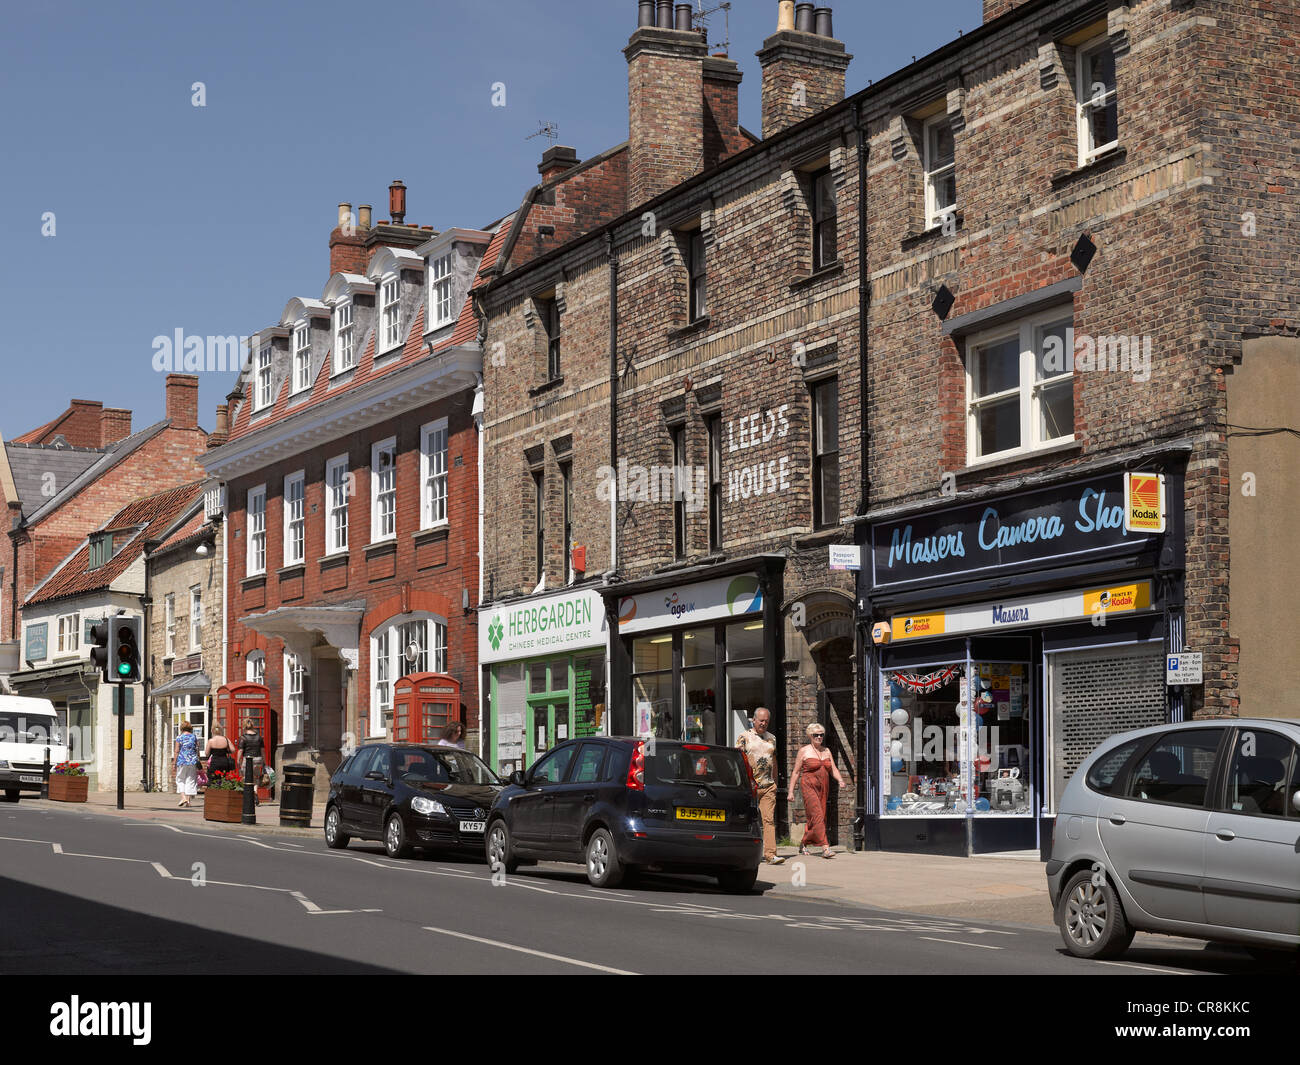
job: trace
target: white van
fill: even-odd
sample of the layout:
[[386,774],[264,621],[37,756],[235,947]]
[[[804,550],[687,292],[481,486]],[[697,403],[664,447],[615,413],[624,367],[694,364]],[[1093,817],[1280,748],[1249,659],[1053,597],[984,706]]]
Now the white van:
[[67,761],[69,756],[65,738],[62,734],[55,708],[49,700],[5,695],[0,695],[0,787],[5,802],[17,802],[22,792],[40,795],[45,752],[48,746],[51,766]]

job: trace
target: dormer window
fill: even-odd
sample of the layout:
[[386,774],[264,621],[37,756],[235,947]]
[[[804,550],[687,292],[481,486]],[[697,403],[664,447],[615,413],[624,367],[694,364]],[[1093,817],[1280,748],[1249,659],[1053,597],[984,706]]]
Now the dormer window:
[[98,569],[109,562],[113,556],[113,537],[111,533],[96,533],[91,536],[89,544],[89,562],[88,569],[93,570]]
[[356,363],[353,329],[353,308],[351,300],[345,300],[336,305],[334,313],[335,325],[335,373],[342,373],[354,368]]
[[429,269],[430,287],[430,311],[432,328],[436,329],[451,323],[454,317],[453,298],[453,279],[451,269],[451,255],[449,254],[431,261]]
[[294,393],[306,390],[310,385],[311,348],[309,323],[305,320],[296,324],[293,335],[293,389]]
[[261,410],[270,406],[272,402],[272,349],[269,344],[261,347],[258,354],[256,380],[255,409]]
[[382,350],[386,351],[398,346],[401,342],[400,327],[400,287],[398,277],[394,275],[383,280],[381,287],[381,322]]

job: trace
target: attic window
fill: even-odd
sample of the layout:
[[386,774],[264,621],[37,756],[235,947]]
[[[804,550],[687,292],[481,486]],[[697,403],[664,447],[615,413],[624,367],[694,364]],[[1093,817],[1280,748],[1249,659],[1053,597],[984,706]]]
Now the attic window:
[[311,344],[310,339],[310,325],[305,319],[298,322],[295,327],[293,336],[294,358],[293,391],[298,392],[306,390],[310,385]]
[[384,279],[381,286],[381,310],[382,350],[387,351],[398,346],[401,340],[400,331],[400,288],[398,276],[394,274]]
[[272,402],[272,349],[270,345],[265,345],[260,348],[258,356],[256,382],[256,394],[255,409],[259,410],[269,407]]
[[449,324],[453,318],[453,279],[451,269],[451,254],[430,261],[429,271],[430,299],[432,325],[435,329]]
[[89,546],[89,570],[95,570],[102,567],[110,561],[114,553],[113,537],[112,533],[96,533],[91,536]]
[[351,300],[344,300],[335,306],[335,373],[342,373],[355,367],[356,363],[353,330],[353,308]]

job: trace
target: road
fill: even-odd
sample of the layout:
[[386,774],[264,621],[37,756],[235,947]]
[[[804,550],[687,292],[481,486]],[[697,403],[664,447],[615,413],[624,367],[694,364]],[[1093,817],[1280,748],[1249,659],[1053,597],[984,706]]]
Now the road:
[[330,851],[321,840],[245,836],[71,810],[18,806],[0,807],[0,904],[6,917],[0,937],[0,971],[7,973],[168,974],[233,971],[262,973],[653,974],[737,973],[894,974],[921,978],[958,973],[989,975],[1258,973],[1259,966],[1243,956],[1161,937],[1143,937],[1120,962],[1085,962],[1067,956],[1053,930],[901,913],[788,895],[726,896],[703,878],[647,877],[613,891],[591,889],[578,866],[546,865],[520,871],[496,884],[487,868],[472,857],[422,856],[406,861],[389,860],[379,845],[354,842],[344,851]]

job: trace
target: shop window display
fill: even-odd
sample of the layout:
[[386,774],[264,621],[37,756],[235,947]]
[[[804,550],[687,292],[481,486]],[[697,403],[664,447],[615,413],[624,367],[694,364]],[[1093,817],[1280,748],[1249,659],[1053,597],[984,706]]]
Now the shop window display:
[[1002,815],[1030,815],[1032,811],[1028,669],[1024,663],[979,662],[968,666],[955,663],[919,673],[906,670],[886,670],[882,675],[882,693],[887,725],[884,812],[888,815]]

